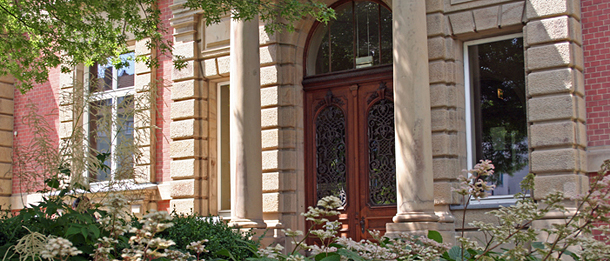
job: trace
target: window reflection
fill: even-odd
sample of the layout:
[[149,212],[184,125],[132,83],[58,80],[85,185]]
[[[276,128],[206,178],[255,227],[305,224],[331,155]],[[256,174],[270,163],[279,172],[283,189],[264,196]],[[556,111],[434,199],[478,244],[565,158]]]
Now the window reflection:
[[498,185],[493,195],[508,195],[520,192],[519,183],[529,170],[528,163],[528,147],[525,84],[523,38],[511,38],[511,39],[469,46],[468,50],[470,62],[470,69],[473,97],[472,97],[474,117],[476,160],[485,159],[491,160],[496,167],[494,176],[488,180]]

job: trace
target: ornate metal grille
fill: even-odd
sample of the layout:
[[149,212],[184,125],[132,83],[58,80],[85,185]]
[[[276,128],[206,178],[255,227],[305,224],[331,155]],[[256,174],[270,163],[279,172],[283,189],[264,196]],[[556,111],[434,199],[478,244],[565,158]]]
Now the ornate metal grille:
[[335,106],[328,106],[318,115],[315,121],[316,131],[316,149],[317,163],[316,167],[317,175],[317,196],[318,200],[323,197],[333,195],[341,198],[344,207],[346,204],[346,153],[345,133],[346,129],[345,116],[341,109]]
[[382,99],[370,108],[368,116],[369,159],[369,195],[370,202],[374,205],[387,205],[396,204],[396,171],[395,148],[394,115],[394,105],[392,101],[387,99]]

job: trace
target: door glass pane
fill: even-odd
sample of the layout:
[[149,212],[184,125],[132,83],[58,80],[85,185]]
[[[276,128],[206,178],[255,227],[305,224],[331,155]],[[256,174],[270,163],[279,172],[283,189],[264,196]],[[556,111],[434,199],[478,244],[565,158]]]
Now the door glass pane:
[[392,47],[393,43],[392,34],[392,15],[391,11],[383,7],[382,7],[380,11],[380,20],[381,46],[381,64],[392,64]]
[[379,64],[379,4],[372,2],[355,2],[355,23],[357,27],[356,31],[356,48],[357,52],[356,61],[356,68],[361,68]]
[[346,204],[346,147],[345,138],[346,124],[345,117],[341,109],[335,106],[329,106],[322,111],[315,120],[316,134],[316,147],[317,199],[332,195],[339,197],[342,201],[344,207]]
[[330,23],[331,36],[331,44],[332,42],[331,50],[332,60],[331,69],[333,72],[346,70],[354,68],[354,36],[353,13],[352,2],[347,3],[342,5],[335,9],[337,19]]
[[369,199],[371,204],[376,205],[388,205],[395,204],[397,196],[396,191],[396,172],[395,149],[394,120],[394,107],[393,102],[387,99],[383,99],[372,106],[369,111],[368,116],[369,178]]
[[322,27],[317,30],[322,32],[316,32],[323,35],[321,40],[316,59],[316,63],[315,67],[316,71],[316,74],[328,73],[330,69],[330,61],[329,56],[330,58],[329,42],[328,25],[319,25]]

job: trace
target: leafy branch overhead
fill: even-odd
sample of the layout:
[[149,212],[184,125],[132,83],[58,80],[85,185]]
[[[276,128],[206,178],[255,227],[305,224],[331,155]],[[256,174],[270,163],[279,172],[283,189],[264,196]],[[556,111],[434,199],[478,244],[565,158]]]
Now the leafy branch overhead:
[[[146,40],[149,48],[157,50],[159,55],[171,55],[172,42],[163,37],[170,29],[163,26],[157,0],[0,0],[0,76],[13,75],[17,81],[16,87],[23,93],[32,88],[34,84],[47,81],[50,68],[61,67],[62,72],[69,72],[74,65],[83,64],[89,66],[108,57],[115,57],[127,51],[128,43],[133,40]],[[273,32],[284,29],[294,30],[294,23],[309,14],[324,23],[335,16],[333,10],[318,2],[293,0],[264,1],[258,0],[206,0],[202,1],[188,0],[185,5],[190,8],[203,10],[202,16],[207,25],[220,22],[221,17],[230,14],[236,19],[252,20],[257,14],[266,25],[267,32]],[[144,62],[150,67],[158,66],[158,58],[137,57],[137,60]],[[115,66],[120,66],[120,61],[114,58]],[[177,58],[177,67],[184,64]]]

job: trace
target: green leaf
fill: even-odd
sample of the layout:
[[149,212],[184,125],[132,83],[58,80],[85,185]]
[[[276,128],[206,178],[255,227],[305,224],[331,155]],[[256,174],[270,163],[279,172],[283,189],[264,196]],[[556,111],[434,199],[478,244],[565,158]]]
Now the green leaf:
[[[339,261],[341,260],[341,256],[338,254],[334,252],[331,252],[330,254],[329,252],[327,256],[326,253],[318,254],[320,255],[324,255],[326,256],[319,261]],[[317,255],[316,258],[317,260]]]
[[462,252],[463,254],[463,252],[460,246],[453,246],[448,252],[450,258],[454,260],[463,260]]
[[49,179],[45,180],[45,181],[47,185],[48,186],[52,188],[58,189],[60,185],[60,183],[58,179],[56,178],[53,178]]
[[345,249],[338,249],[337,252],[340,255],[346,257],[355,261],[364,261],[365,259],[360,256],[352,251]]
[[66,237],[71,235],[78,234],[81,232],[80,226],[77,226],[73,225],[75,226],[70,226],[66,231],[65,235]]
[[81,230],[82,234],[85,239],[86,240],[88,236],[88,231],[86,227],[82,227]]
[[540,242],[532,242],[531,245],[533,248],[540,249],[544,249],[545,247],[544,243]]
[[439,243],[443,243],[443,239],[441,234],[437,231],[431,230],[429,230],[428,234],[428,238],[433,240]]
[[96,225],[97,224],[90,224],[89,227],[89,232],[90,230],[93,234],[95,238],[99,238],[100,234],[100,230],[99,229]]

